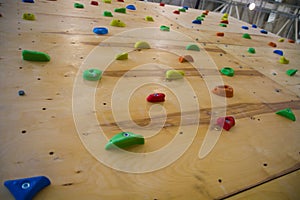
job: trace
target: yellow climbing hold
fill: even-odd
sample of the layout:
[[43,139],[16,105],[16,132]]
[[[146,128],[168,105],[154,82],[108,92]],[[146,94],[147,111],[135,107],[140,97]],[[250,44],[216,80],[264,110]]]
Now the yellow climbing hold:
[[289,64],[289,60],[287,60],[284,56],[280,56],[280,58],[279,62],[282,64]]
[[104,3],[111,3],[111,0],[103,0]]
[[151,48],[149,44],[147,42],[143,41],[139,41],[135,43],[134,47],[140,49],[150,49]]
[[145,19],[147,21],[154,21],[154,19],[150,16],[146,16]]
[[125,23],[120,20],[116,19],[115,19],[111,21],[110,25],[113,26],[120,27],[124,27],[127,25]]
[[123,53],[116,55],[116,60],[124,60],[128,59],[128,53],[126,52],[124,53]]
[[278,38],[278,42],[284,42],[284,38],[280,38],[279,40]]
[[182,79],[185,74],[185,72],[181,70],[168,70],[166,73],[166,79],[170,80],[181,79]]

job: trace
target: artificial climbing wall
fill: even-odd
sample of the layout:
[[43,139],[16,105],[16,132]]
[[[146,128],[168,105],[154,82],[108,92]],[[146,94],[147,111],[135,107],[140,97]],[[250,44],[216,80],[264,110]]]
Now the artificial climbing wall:
[[[126,2],[110,1],[99,1],[92,6],[91,1],[43,0],[27,3],[20,1],[2,1],[0,5],[1,41],[1,68],[0,173],[1,183],[5,181],[38,176],[47,176],[52,183],[36,195],[35,199],[218,199],[295,199],[299,199],[300,124],[299,75],[300,49],[299,45],[222,14],[190,9],[154,3],[124,0]],[[127,131],[142,135],[145,139],[145,144],[128,147],[124,150],[105,150],[105,146],[112,137],[122,131]],[[103,71],[100,81],[91,81],[83,78],[83,73],[91,68]],[[35,62],[36,54],[22,57],[24,50],[37,51],[49,55],[50,62]],[[146,98],[153,93],[165,93],[165,101],[157,103],[146,102]],[[232,116],[235,120],[227,132],[218,118]],[[225,85],[233,89],[233,97],[224,97],[224,91],[216,92],[214,88]],[[2,183],[0,188],[0,199],[13,199],[13,195]],[[165,75],[168,70],[181,70],[185,76],[173,78]],[[179,57],[190,55],[194,61],[179,62]],[[136,48],[135,44],[149,44],[150,49]],[[102,27],[100,34],[93,33],[94,27]],[[127,55],[128,59],[116,60],[117,55]],[[27,20],[33,17],[24,13],[34,14],[35,20]]]

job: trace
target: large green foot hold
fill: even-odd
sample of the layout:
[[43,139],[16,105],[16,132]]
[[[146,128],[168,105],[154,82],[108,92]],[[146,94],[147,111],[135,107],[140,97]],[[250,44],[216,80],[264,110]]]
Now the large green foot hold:
[[50,56],[47,54],[42,52],[27,50],[23,50],[22,53],[23,60],[31,61],[46,62],[50,61]]
[[98,69],[87,69],[89,70],[85,70],[83,74],[83,77],[85,80],[94,81],[100,80],[102,77],[102,71]]
[[118,134],[117,134],[111,138],[107,144],[106,143],[105,149],[107,150],[115,148],[125,148],[131,146],[140,144],[144,144],[145,143],[144,138],[142,135],[138,135],[131,132],[122,132]]
[[279,115],[280,115],[289,119],[293,121],[296,121],[296,118],[294,114],[290,108],[285,108],[287,109],[280,110],[275,113]]

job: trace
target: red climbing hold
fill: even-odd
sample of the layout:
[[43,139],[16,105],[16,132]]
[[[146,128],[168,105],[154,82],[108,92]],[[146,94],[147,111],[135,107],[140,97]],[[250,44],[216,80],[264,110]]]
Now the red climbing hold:
[[230,116],[225,116],[227,117],[221,117],[217,119],[217,124],[221,127],[227,131],[228,131],[235,125],[235,121],[234,117]]
[[163,6],[164,8],[165,5],[166,4],[161,2],[160,5],[161,6]]
[[153,93],[155,94],[151,94],[147,97],[147,101],[150,102],[154,102],[152,103],[157,102],[164,102],[165,100],[165,94],[163,93]]
[[228,20],[221,20],[220,23],[227,24],[229,24]]
[[98,2],[96,1],[91,1],[91,5],[93,5],[98,6]]
[[224,36],[224,33],[222,32],[217,32],[216,35],[222,37]]
[[276,43],[273,42],[269,42],[268,45],[272,47],[277,47]]
[[174,14],[180,14],[180,11],[178,10],[173,11]]

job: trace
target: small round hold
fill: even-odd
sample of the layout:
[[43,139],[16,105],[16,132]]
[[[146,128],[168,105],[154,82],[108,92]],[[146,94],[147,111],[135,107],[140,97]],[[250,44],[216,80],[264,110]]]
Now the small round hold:
[[23,90],[19,90],[18,92],[19,96],[24,96],[25,95],[25,91]]

